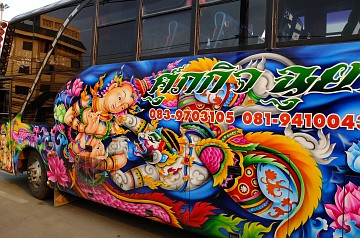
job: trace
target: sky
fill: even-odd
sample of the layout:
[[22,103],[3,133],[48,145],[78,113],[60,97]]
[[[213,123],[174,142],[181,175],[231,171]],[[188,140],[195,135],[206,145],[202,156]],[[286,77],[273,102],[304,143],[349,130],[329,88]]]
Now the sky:
[[38,8],[42,7],[55,2],[60,1],[58,0],[0,0],[0,4],[1,3],[8,5],[9,7],[5,9],[3,13],[2,20],[8,21],[15,16],[35,9]]

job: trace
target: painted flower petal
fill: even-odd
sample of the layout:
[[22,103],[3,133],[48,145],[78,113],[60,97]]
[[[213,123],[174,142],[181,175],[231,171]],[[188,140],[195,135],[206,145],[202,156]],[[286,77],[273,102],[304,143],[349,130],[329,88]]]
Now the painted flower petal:
[[50,180],[52,182],[56,182],[57,181],[56,176],[52,175],[51,174],[48,178],[48,180]]
[[344,202],[343,204],[344,195],[344,191],[338,184],[337,186],[337,190],[335,196],[335,203],[337,207],[341,210],[342,210],[343,206]]
[[351,212],[356,213],[358,209],[360,201],[360,197],[355,197],[353,193],[347,193],[345,196],[344,203],[344,207],[345,213]]
[[336,205],[332,204],[324,204],[325,210],[328,215],[334,220],[338,220],[336,219],[340,216],[342,216],[343,211],[339,209]]
[[345,186],[346,192],[351,192],[358,189],[358,187],[354,184],[351,182],[350,182]]

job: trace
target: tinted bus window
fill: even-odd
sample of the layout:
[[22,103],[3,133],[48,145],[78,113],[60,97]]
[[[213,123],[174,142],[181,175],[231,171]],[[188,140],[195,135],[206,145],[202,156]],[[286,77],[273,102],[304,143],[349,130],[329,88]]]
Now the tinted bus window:
[[[7,74],[16,75],[23,72],[24,69],[27,69],[28,73],[31,71],[31,68],[35,68],[35,65],[32,65],[33,61],[32,48],[33,50],[34,26],[34,20],[35,19],[31,18],[24,21],[19,22],[15,24],[16,31],[15,32],[16,36],[15,40],[15,44],[18,45],[18,52],[13,52],[9,60],[8,69]],[[21,51],[21,55],[20,53],[19,51]]]
[[[11,111],[15,114],[19,113],[22,106],[27,95],[19,92],[18,88],[25,88],[29,89],[34,79],[34,74],[38,68],[36,62],[36,54],[33,53],[33,50],[37,49],[37,42],[34,38],[34,31],[36,23],[32,17],[28,19],[14,24],[15,29],[14,33],[13,44],[15,48],[11,50],[6,75],[9,75],[13,77],[12,92],[12,107]],[[32,50],[28,50],[27,46],[31,46]]]
[[133,19],[136,17],[137,11],[137,7],[136,2],[135,0],[121,1],[108,0],[104,0],[99,2],[99,15],[98,26],[102,26],[118,22],[124,20],[129,19]]
[[7,82],[3,81],[5,82],[0,82],[0,123],[4,123],[8,121],[10,116],[10,82]]
[[141,55],[146,56],[164,54],[182,52],[189,52],[190,48],[191,20],[191,13],[190,8],[192,4],[192,1],[182,0],[184,1],[172,0],[168,1],[162,0],[143,0],[142,36]]
[[201,8],[200,27],[200,49],[209,48],[220,48],[224,47],[235,46],[239,44],[239,38],[241,25],[240,24],[240,1],[235,1],[237,2],[233,2],[211,6],[205,6]]
[[[326,31],[326,35],[331,36],[340,36],[343,31],[347,23],[350,16],[351,10],[345,10],[343,11],[339,11],[331,12],[327,13],[327,17],[326,15],[327,20]],[[354,34],[354,28],[353,31],[348,32],[348,34]]]
[[125,1],[112,1],[104,0],[99,3],[98,37],[97,60],[97,64],[112,63],[122,61],[128,61],[135,58],[136,35],[137,29],[136,25],[137,5],[135,0]]
[[191,18],[191,14],[190,10],[175,13],[148,18],[143,19],[142,44],[142,56],[161,54],[180,52],[185,52],[190,50],[190,40]]
[[[223,3],[220,1],[200,1],[201,4],[200,9],[200,49],[219,48],[229,47],[241,45],[247,45],[263,43],[263,35],[265,28],[265,13],[266,9],[265,7],[266,1],[255,1],[242,1],[242,3],[238,1]],[[219,2],[219,4],[213,5],[208,5],[209,2]]]
[[[246,39],[244,43],[248,45],[252,44],[256,44],[263,43],[265,39],[265,31],[266,7],[266,1],[260,0],[251,0],[253,1],[248,1],[248,6],[245,6],[245,13],[244,22],[246,27],[242,37]],[[243,10],[243,5],[242,8]]]
[[136,28],[135,21],[130,22],[102,27],[98,29],[99,38],[97,64],[111,63],[128,60],[134,57],[135,52],[136,32]]
[[145,15],[159,12],[168,10],[172,10],[180,8],[186,6],[190,6],[192,2],[193,1],[185,0],[144,0],[143,3],[143,14]]
[[311,1],[279,0],[278,33],[278,41],[287,41],[303,39],[308,40],[319,39],[337,36],[348,35],[354,35],[359,33],[360,23],[359,25],[360,7],[358,1],[349,0],[339,1],[327,1],[325,5],[321,3],[324,1],[316,0]]
[[[92,48],[93,42],[93,36],[94,14],[94,4],[90,4],[90,5],[82,9],[75,17],[71,22],[68,28],[77,31],[72,33],[77,34],[78,32],[78,36],[75,40],[77,41],[76,44],[77,49],[81,52],[80,57],[70,58],[70,62],[78,61],[78,67],[70,67],[73,68],[85,68],[91,65]],[[72,30],[68,30],[69,33]]]
[[[73,76],[83,68],[90,66],[93,38],[93,24],[94,5],[90,4],[77,14],[64,31],[54,49],[48,61],[44,62],[46,56],[56,35],[63,25],[64,22],[74,8],[73,6],[38,15],[34,21],[34,37],[32,49],[33,61],[32,74],[18,78],[14,78],[13,83],[16,85],[31,88],[36,78],[39,69],[45,62],[45,66],[38,82],[27,104],[23,113],[23,118],[24,122],[35,122],[40,123],[53,124],[53,109],[54,99],[57,93],[67,80]],[[14,89],[13,112],[19,112],[27,95],[20,95]],[[27,33],[19,32],[18,36]],[[18,102],[14,98],[21,98]],[[14,51],[21,55],[20,51]]]

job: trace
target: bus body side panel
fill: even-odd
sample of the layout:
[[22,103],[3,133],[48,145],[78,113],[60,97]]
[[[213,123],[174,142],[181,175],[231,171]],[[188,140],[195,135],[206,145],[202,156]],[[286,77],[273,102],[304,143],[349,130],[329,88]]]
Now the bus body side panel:
[[[233,53],[95,66],[84,71],[69,81],[58,94],[55,103],[55,126],[49,131],[50,137],[38,137],[37,143],[48,164],[47,174],[53,188],[180,228],[185,228],[212,237],[332,237],[356,237],[358,227],[359,187],[359,162],[360,114],[357,104],[359,100],[359,42],[334,45],[308,46],[277,50],[271,53],[261,52]],[[40,134],[43,128],[36,128]]]
[[53,187],[142,216],[213,237],[232,237],[254,235],[261,237],[320,237],[338,236],[343,230],[350,238],[357,229],[357,193],[359,189],[356,182],[346,181],[345,176],[358,176],[357,160],[358,156],[359,114],[356,103],[358,96],[359,63],[356,57],[359,47],[358,42],[339,45],[310,46],[279,50],[273,53],[261,52],[235,53],[189,57],[180,59],[167,59],[92,67],[73,78],[57,96],[55,108],[55,126],[52,131],[54,140],[54,155],[48,158],[49,168],[48,174]]

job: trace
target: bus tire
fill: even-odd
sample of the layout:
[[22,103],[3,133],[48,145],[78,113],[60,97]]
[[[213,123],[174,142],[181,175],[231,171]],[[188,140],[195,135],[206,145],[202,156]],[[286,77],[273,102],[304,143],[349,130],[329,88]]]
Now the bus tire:
[[28,184],[31,194],[38,199],[42,200],[48,198],[51,194],[51,190],[47,185],[47,176],[46,171],[43,160],[39,153],[35,151],[31,151],[28,156],[27,165]]

